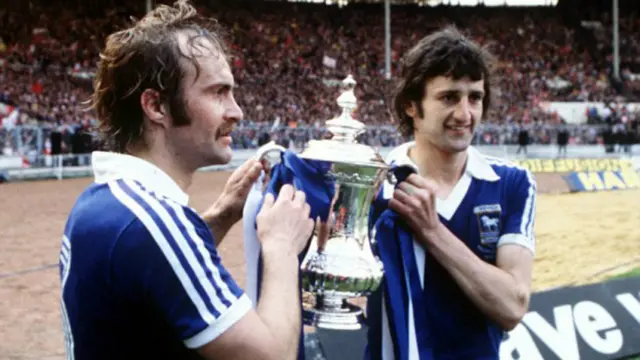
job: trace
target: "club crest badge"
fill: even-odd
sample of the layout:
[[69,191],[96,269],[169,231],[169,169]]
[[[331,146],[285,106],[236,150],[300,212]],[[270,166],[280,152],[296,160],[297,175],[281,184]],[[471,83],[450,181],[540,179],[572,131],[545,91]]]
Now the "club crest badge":
[[501,220],[502,210],[500,204],[493,204],[489,205],[482,205],[474,207],[474,213],[476,217],[479,228],[480,245],[496,245],[499,239],[501,231]]

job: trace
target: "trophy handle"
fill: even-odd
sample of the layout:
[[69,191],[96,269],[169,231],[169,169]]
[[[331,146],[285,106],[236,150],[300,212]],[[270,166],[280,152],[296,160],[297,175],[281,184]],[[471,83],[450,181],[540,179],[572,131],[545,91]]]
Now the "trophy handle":
[[263,164],[264,168],[263,172],[265,177],[262,180],[262,191],[264,192],[269,181],[271,175],[271,171],[273,166],[272,162],[269,158],[269,156],[277,152],[277,156],[278,160],[281,160],[281,155],[287,150],[283,147],[277,144],[273,141],[269,141],[271,142],[265,144],[258,149],[254,157],[257,160]]
[[268,160],[268,156],[272,153],[277,151],[280,154],[285,152],[286,150],[285,148],[281,146],[276,144],[274,141],[270,141],[270,142],[264,145],[257,150],[255,158],[260,161],[264,160]]

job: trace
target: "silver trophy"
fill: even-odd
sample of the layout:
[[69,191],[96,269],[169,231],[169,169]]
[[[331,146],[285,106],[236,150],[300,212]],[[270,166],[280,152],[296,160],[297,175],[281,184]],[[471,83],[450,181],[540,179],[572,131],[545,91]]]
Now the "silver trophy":
[[[304,302],[303,318],[304,324],[321,328],[339,330],[359,330],[364,321],[364,313],[361,307],[349,301],[366,296],[379,287],[383,276],[383,264],[372,250],[373,238],[369,237],[368,226],[370,207],[382,184],[389,174],[389,167],[373,148],[357,143],[356,139],[365,129],[365,125],[352,117],[357,101],[354,91],[356,83],[350,74],[342,83],[343,91],[336,101],[342,109],[341,115],[326,122],[327,128],[333,135],[330,140],[311,140],[304,151],[297,156],[303,159],[328,162],[330,170],[327,174],[335,184],[335,194],[331,206],[329,220],[325,223],[318,222],[308,250],[301,265],[303,298]],[[269,152],[285,150],[272,143],[263,146],[258,152],[259,158],[266,159]]]

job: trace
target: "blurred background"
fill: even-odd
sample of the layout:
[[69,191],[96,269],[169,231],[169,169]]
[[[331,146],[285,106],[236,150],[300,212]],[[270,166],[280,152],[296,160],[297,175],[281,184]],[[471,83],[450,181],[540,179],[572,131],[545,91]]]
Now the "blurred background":
[[[228,38],[234,53],[232,65],[238,86],[236,96],[245,113],[245,119],[234,134],[234,147],[252,148],[269,139],[301,148],[308,139],[322,137],[322,124],[337,113],[338,82],[351,73],[358,82],[357,93],[360,102],[355,116],[370,127],[361,140],[373,146],[393,146],[403,141],[395,130],[389,107],[391,94],[401,55],[421,37],[444,25],[453,24],[494,53],[500,60],[497,85],[498,100],[477,135],[475,144],[555,144],[563,131],[569,145],[613,143],[623,153],[638,140],[638,108],[635,103],[640,95],[640,26],[637,13],[640,8],[635,0],[607,0],[519,0],[353,1],[303,1],[195,0],[201,12],[216,18],[228,29]],[[29,163],[44,164],[43,155],[87,152],[91,142],[82,134],[91,133],[96,117],[83,104],[91,92],[96,62],[106,34],[125,26],[131,17],[141,17],[147,9],[160,1],[91,0],[5,2],[0,7],[0,101],[0,148],[3,154],[24,156]],[[614,24],[613,11],[619,8],[619,16]]]

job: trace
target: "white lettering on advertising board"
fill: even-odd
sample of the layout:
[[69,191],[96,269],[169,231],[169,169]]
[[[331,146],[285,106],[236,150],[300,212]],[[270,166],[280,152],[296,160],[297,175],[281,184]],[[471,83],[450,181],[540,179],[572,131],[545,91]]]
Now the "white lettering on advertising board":
[[[624,336],[612,315],[601,305],[593,301],[584,300],[574,305],[568,304],[559,305],[553,308],[553,318],[549,321],[535,311],[527,313],[520,324],[510,332],[508,338],[501,344],[500,355],[500,360],[514,360],[518,359],[537,360],[544,359],[534,340],[535,338],[546,345],[560,360],[581,360],[578,338],[594,351],[604,355],[613,355],[620,351],[624,345]],[[632,318],[640,324],[640,292],[637,297],[630,293],[622,293],[614,296]]]

